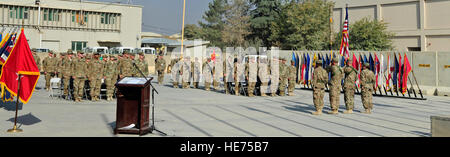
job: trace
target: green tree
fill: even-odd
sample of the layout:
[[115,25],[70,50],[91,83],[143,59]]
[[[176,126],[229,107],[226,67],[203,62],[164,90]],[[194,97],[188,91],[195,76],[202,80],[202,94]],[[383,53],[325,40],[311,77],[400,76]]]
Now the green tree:
[[209,10],[207,10],[203,16],[205,23],[203,22],[199,22],[199,24],[202,29],[202,39],[205,40],[210,41],[212,47],[213,46],[214,46],[222,48],[226,45],[222,42],[222,29],[223,31],[225,20],[224,22],[224,17],[226,9],[225,7],[227,3],[226,0],[213,0],[213,1],[209,3]]
[[223,29],[222,32],[222,39],[226,46],[237,47],[244,47],[248,46],[246,40],[247,35],[251,34],[250,29],[250,24],[249,20],[250,20],[249,12],[250,6],[248,2],[248,0],[232,0],[231,3],[226,6],[225,18],[226,18],[225,24]]
[[281,0],[250,0],[251,4],[256,8],[250,11],[251,18],[250,21],[250,25],[252,33],[249,35],[249,39],[255,41],[262,41],[262,45],[268,47],[272,46],[270,44],[269,38],[271,33],[270,28],[272,22],[276,22],[274,21],[279,18],[279,15],[281,11]]
[[185,30],[184,34],[186,39],[189,40],[202,39],[203,37],[203,35],[202,28],[201,28],[194,24],[186,24],[184,30],[185,28]]
[[[395,34],[391,32],[387,31],[387,23],[383,22],[384,21],[372,20],[366,17],[354,23],[349,25],[349,45],[350,45],[349,49],[352,50],[378,51],[391,50],[393,49],[392,40]],[[339,49],[341,43],[342,37],[342,33],[338,31],[333,45],[334,49]]]
[[272,45],[280,47],[283,49],[310,50],[322,50],[329,49],[330,31],[329,22],[329,18],[332,13],[330,13],[330,8],[333,8],[334,4],[333,2],[325,2],[322,0],[305,0],[300,3],[296,1],[292,1],[284,5],[280,17],[276,22],[272,22],[271,29],[272,34],[269,39]]

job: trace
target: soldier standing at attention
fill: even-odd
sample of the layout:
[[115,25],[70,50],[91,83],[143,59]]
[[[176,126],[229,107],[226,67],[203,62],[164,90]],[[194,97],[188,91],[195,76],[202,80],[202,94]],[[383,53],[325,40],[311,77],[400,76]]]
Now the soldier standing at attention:
[[195,57],[195,62],[192,63],[192,67],[191,67],[193,70],[192,69],[193,73],[193,86],[194,88],[198,88],[198,84],[199,84],[201,72],[200,66],[200,62],[199,62],[197,57]]
[[56,72],[56,67],[57,61],[53,54],[53,51],[49,51],[48,56],[43,61],[43,69],[45,77],[46,82],[45,84],[45,88],[48,92],[49,91],[50,85],[50,79],[55,76]]
[[71,49],[70,48],[67,52],[67,56],[62,63],[61,73],[63,78],[64,88],[64,96],[66,96],[66,99],[69,94],[69,90],[68,89],[70,85],[70,81],[72,77],[73,72],[72,72],[74,68],[73,63],[74,65],[72,57],[73,53]]
[[203,75],[205,80],[205,90],[208,91],[210,90],[212,77],[213,75],[213,66],[211,62],[211,58],[208,57],[206,62],[204,63],[203,63],[202,67],[203,71]]
[[172,59],[170,64],[168,68],[172,75],[172,80],[173,88],[179,88],[179,78],[180,80],[182,62],[180,62],[181,58],[177,57],[173,58],[175,59]]
[[362,102],[365,109],[365,111],[364,113],[370,114],[372,109],[373,109],[372,97],[372,93],[374,89],[375,91],[375,77],[374,73],[370,70],[368,69],[370,65],[368,64],[370,63],[364,63],[364,66],[363,71],[361,71],[361,95]]
[[41,60],[39,56],[37,55],[36,50],[34,47],[32,50],[33,57],[39,70],[41,69],[40,65],[41,67]]
[[100,92],[101,84],[102,84],[101,79],[103,78],[104,66],[103,61],[99,59],[100,55],[97,51],[95,54],[94,52],[94,57],[91,62],[89,68],[92,68],[90,76],[90,83],[91,87],[90,92],[92,102],[93,101],[99,101]]
[[316,60],[316,66],[313,73],[312,83],[313,93],[313,102],[316,109],[316,112],[311,113],[314,115],[318,115],[322,114],[322,109],[324,105],[323,96],[324,98],[325,86],[326,82],[327,84],[328,78],[328,74],[325,69],[322,68],[322,60],[318,60],[317,62]]
[[165,60],[164,60],[162,55],[159,55],[155,62],[156,62],[156,66],[155,67],[158,74],[158,83],[161,84],[163,83],[164,79],[164,72],[166,65],[166,64]]
[[291,64],[288,68],[288,94],[289,96],[293,96],[295,95],[294,92],[296,79],[297,73],[296,74],[297,70],[295,65],[295,61],[291,60]]
[[234,70],[235,74],[234,73],[235,79],[234,77],[235,83],[235,95],[238,96],[240,95],[240,87],[245,80],[245,66],[242,62],[242,57],[237,57],[237,62],[235,62]]
[[[137,61],[136,62],[137,65],[142,72],[145,76],[146,77],[148,77],[149,73],[148,67],[148,63],[146,62],[144,53],[142,52],[140,52],[139,55],[139,57]],[[141,76],[141,75],[139,72],[135,75],[137,76]]]
[[223,77],[223,64],[220,63],[223,63],[220,56],[216,56],[216,58],[214,59],[216,59],[213,63],[213,86],[214,90],[218,91],[220,87],[221,77],[222,75]]
[[132,77],[133,75],[134,68],[133,65],[133,61],[130,56],[129,52],[126,49],[123,54],[123,58],[119,65],[120,73],[120,79],[124,78],[125,77]]
[[58,58],[57,59],[57,64],[56,69],[57,73],[57,77],[61,79],[62,81],[63,79],[62,73],[63,63],[66,58],[66,53],[60,53],[60,57]]
[[190,88],[190,81],[191,67],[191,63],[190,58],[191,57],[187,56],[184,59],[183,63],[182,61],[182,69],[179,70],[182,70],[182,88],[185,89]]
[[287,83],[288,73],[288,69],[286,68],[288,68],[286,64],[286,59],[284,58],[283,57],[279,66],[279,70],[280,74],[279,95],[281,96],[285,96],[286,85]]
[[117,66],[118,68],[116,57],[111,55],[109,60],[106,62],[104,71],[103,75],[104,77],[104,81],[106,85],[107,92],[106,93],[107,97],[107,101],[111,101],[113,96],[115,85],[117,81],[118,71],[119,73]]
[[350,57],[347,61],[347,63],[344,69],[345,76],[344,83],[344,98],[346,106],[346,111],[342,112],[345,114],[349,114],[353,113],[354,103],[354,93],[355,87],[356,89],[355,83],[357,76],[357,70],[351,66],[352,60]]
[[132,77],[141,76],[139,75],[141,74],[137,75],[139,73],[138,71],[133,64],[134,63],[136,63],[135,55],[134,53],[130,53],[129,51],[128,55],[128,59],[129,58],[131,62],[131,66],[130,75]]
[[281,66],[279,62],[278,58],[273,58],[269,66],[271,74],[270,79],[271,79],[271,83],[270,87],[271,91],[271,96],[273,97],[277,96],[276,94],[280,80],[281,75],[279,67]]
[[268,74],[268,67],[266,59],[260,58],[259,57],[258,71],[258,75],[261,81],[260,92],[261,92],[261,96],[267,96],[266,94],[268,86],[269,79]]
[[83,96],[83,91],[85,83],[86,77],[86,73],[88,69],[88,67],[87,63],[83,57],[83,52],[79,51],[77,53],[77,60],[76,58],[73,62],[73,66],[72,77],[74,80],[74,97],[76,102],[80,102]]
[[339,105],[340,92],[341,86],[341,82],[343,74],[343,72],[342,68],[337,65],[339,59],[336,57],[332,59],[332,65],[328,67],[327,68],[327,72],[331,72],[331,79],[329,83],[330,87],[329,94],[331,109],[332,111],[329,112],[329,114],[336,114],[338,113]]
[[247,79],[249,83],[248,88],[248,96],[250,97],[254,97],[254,91],[257,80],[257,67],[256,58],[249,58],[249,63],[248,61],[246,70],[247,78]]
[[233,83],[233,65],[234,67],[233,61],[234,61],[233,57],[229,56],[228,56],[227,60],[224,60],[223,65],[224,82],[225,94],[230,94],[231,86],[232,81]]

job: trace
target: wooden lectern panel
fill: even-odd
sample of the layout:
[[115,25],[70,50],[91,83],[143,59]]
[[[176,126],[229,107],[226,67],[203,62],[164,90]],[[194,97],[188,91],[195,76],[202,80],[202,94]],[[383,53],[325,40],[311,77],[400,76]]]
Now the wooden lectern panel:
[[[149,80],[145,80],[145,78],[131,77],[125,77],[116,84],[117,91],[116,94],[117,100],[116,123],[116,127],[114,131],[115,134],[120,133],[127,133],[143,135],[150,131],[149,120],[149,113],[150,91],[150,82],[154,77],[149,78]],[[130,124],[134,124],[134,127],[126,127],[132,125]]]

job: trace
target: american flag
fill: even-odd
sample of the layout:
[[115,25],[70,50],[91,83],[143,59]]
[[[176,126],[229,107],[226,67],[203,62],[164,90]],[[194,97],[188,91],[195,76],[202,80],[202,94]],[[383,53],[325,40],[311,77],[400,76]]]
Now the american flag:
[[343,56],[345,55],[345,58],[348,59],[349,57],[349,43],[348,22],[348,8],[346,8],[346,15],[343,28],[342,35],[342,39],[340,49],[340,55]]

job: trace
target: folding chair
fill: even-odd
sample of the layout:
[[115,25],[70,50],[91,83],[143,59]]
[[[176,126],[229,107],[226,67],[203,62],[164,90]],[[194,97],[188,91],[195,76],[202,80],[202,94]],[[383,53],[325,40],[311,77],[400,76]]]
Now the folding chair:
[[61,94],[61,86],[60,88],[61,83],[61,79],[59,78],[51,78],[50,81],[50,97],[53,97],[51,98],[55,97],[55,94],[53,90],[55,89],[59,89]]
[[90,81],[88,80],[86,80],[85,83],[83,90],[84,95],[87,101],[89,99],[91,87],[90,89]]
[[248,89],[247,91],[248,86],[247,82],[241,82],[239,83],[240,85],[240,91],[239,92],[244,94],[244,96],[248,96],[248,92],[247,94]]
[[[104,79],[102,79],[101,82],[100,97],[101,100],[102,98],[102,96],[107,97],[106,95],[107,93],[106,84],[104,84]],[[105,94],[102,94],[103,93]]]

